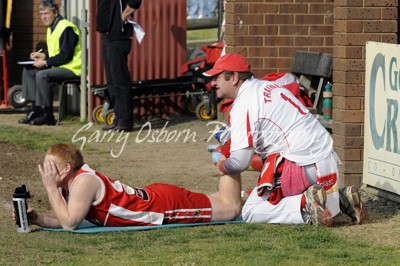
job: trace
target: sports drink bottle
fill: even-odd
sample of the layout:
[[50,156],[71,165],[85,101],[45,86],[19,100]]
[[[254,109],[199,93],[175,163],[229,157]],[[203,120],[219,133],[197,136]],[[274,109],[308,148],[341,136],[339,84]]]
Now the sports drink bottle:
[[27,233],[31,231],[31,228],[29,218],[27,212],[28,207],[27,204],[27,199],[31,198],[30,193],[30,192],[26,190],[26,186],[22,185],[21,187],[17,187],[13,195],[13,202],[14,208],[16,215],[16,224],[17,232],[22,233]]

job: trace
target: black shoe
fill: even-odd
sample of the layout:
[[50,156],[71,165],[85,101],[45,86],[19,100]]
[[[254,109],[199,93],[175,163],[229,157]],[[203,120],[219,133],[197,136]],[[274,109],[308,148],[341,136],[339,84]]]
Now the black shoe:
[[102,128],[103,131],[108,131],[112,130],[118,126],[115,124],[111,124],[113,125],[107,125],[103,127]]
[[53,114],[50,114],[52,115],[46,113],[41,116],[34,119],[30,122],[30,125],[39,125],[37,126],[46,125],[55,125],[56,123],[56,121]]
[[119,125],[115,127],[112,130],[115,132],[119,132],[123,131],[125,132],[129,132],[133,131],[133,127],[131,126],[121,126]]
[[18,123],[23,124],[28,124],[33,120],[38,117],[39,117],[44,113],[40,112],[30,111],[25,118],[23,118],[19,120],[18,119]]

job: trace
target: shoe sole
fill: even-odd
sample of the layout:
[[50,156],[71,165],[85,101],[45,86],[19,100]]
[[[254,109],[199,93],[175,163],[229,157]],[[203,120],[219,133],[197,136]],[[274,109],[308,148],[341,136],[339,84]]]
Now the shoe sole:
[[357,224],[362,224],[362,223],[366,216],[366,211],[363,207],[363,204],[360,195],[359,191],[356,187],[352,186],[348,187],[347,186],[346,193],[347,199],[348,199],[350,203],[354,208],[356,220]]
[[330,211],[324,207],[325,205],[326,199],[326,195],[324,189],[322,185],[315,185],[313,186],[312,195],[313,199],[314,199],[312,203],[314,207],[314,214],[316,218],[318,219],[314,220],[315,225],[323,225],[328,227],[332,225],[333,221],[333,218]]
[[29,122],[30,125],[35,126],[41,126],[46,125],[51,126],[56,125],[56,120],[48,121],[47,121],[43,123],[34,122],[34,120],[30,121],[32,122]]
[[48,123],[38,124],[30,123],[31,126],[42,126],[47,125],[48,126],[52,126],[56,125],[56,122],[52,123]]

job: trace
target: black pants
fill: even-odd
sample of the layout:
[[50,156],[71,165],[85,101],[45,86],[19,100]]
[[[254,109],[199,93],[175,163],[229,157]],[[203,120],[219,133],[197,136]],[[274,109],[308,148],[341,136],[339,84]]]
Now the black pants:
[[131,39],[121,40],[109,40],[107,36],[103,36],[102,39],[103,59],[105,67],[108,91],[109,91],[115,115],[113,123],[123,127],[133,127],[133,104],[131,83],[131,79],[128,66],[128,55],[131,49],[132,41]]

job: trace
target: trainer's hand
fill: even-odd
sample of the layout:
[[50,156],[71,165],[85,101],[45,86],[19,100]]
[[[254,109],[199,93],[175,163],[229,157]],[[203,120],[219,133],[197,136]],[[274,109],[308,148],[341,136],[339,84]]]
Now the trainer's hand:
[[226,157],[225,156],[221,154],[218,161],[217,166],[218,171],[219,175],[222,175],[220,176],[227,174],[225,173],[220,169],[224,166],[222,166],[224,162],[226,159]]

